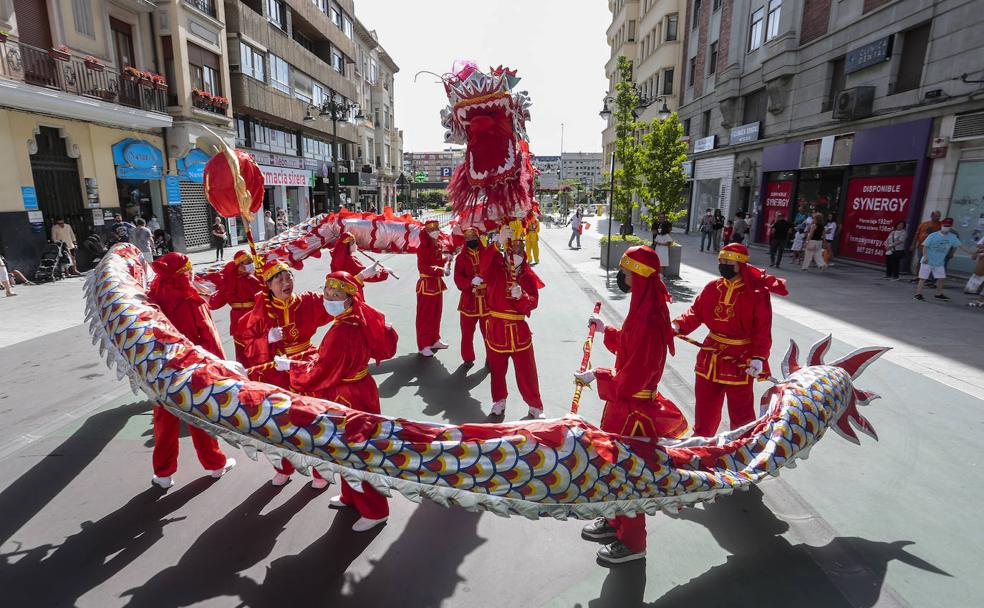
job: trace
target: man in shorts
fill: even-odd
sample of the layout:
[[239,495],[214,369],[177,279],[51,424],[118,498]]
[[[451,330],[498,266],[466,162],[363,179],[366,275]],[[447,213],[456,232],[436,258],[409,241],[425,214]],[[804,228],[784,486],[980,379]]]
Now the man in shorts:
[[967,249],[956,235],[952,233],[953,218],[942,219],[940,231],[930,233],[922,243],[918,282],[914,298],[921,301],[925,300],[922,292],[926,281],[931,277],[936,280],[936,292],[934,299],[945,302],[951,301],[949,297],[943,294],[943,284],[946,277],[945,262],[952,249],[959,248]]

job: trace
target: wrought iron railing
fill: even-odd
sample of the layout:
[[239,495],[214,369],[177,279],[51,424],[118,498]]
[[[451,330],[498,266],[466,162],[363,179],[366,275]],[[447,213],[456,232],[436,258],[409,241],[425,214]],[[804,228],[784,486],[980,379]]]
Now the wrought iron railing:
[[202,12],[212,17],[216,17],[216,10],[214,5],[213,0],[187,0],[190,4]]
[[80,57],[42,49],[11,40],[0,43],[0,77],[96,99],[163,114],[167,114],[166,89],[149,81],[127,75],[109,67],[87,62]]

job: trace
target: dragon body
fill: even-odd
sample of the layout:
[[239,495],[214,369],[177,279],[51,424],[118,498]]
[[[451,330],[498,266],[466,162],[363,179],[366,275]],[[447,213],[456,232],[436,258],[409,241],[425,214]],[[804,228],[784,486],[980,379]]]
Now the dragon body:
[[[505,516],[577,518],[675,510],[750,486],[805,457],[830,428],[856,442],[855,428],[874,436],[872,426],[857,411],[875,396],[853,387],[856,376],[886,349],[864,349],[828,366],[822,360],[830,338],[812,349],[805,368],[798,367],[796,346],[792,344],[783,367],[787,375],[764,395],[762,417],[745,427],[710,438],[697,438],[666,445],[606,433],[577,416],[525,423],[444,425],[369,414],[250,380],[179,334],[167,319],[146,301],[144,261],[136,247],[121,243],[110,250],[85,283],[86,310],[94,342],[131,385],[182,418],[242,448],[253,459],[261,452],[276,465],[285,457],[301,472],[312,466],[327,477],[336,472],[353,485],[367,483],[387,495],[395,491],[414,501],[423,498],[472,510],[483,509]],[[338,219],[348,227],[361,226],[360,246],[368,247],[373,225],[378,251],[409,251],[414,247],[413,230],[401,232],[368,216],[315,218],[266,246],[267,256],[284,256],[296,265],[337,236]]]

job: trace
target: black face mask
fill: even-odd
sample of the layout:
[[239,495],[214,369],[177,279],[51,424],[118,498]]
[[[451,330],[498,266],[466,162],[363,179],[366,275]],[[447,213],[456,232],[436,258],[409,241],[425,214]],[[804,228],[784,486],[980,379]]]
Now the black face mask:
[[616,280],[618,288],[624,293],[629,293],[631,289],[630,285],[626,282],[626,276],[624,270],[619,270],[616,276]]
[[479,245],[479,241],[475,240],[470,240],[465,242],[466,246],[470,249],[477,249]]
[[732,279],[738,274],[738,270],[735,266],[728,264],[719,264],[719,272],[722,277],[726,279]]

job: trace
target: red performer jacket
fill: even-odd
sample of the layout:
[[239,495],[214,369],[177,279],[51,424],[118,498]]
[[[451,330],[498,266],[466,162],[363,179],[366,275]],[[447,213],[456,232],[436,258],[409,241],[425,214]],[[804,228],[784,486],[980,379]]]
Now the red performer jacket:
[[[315,354],[316,350],[310,342],[318,328],[332,321],[324,307],[322,293],[306,292],[299,295],[293,293],[287,301],[275,298],[264,293],[257,294],[253,310],[238,323],[237,334],[243,338],[250,363],[256,365],[272,362],[275,355],[285,355],[293,359],[305,359]],[[256,370],[251,376],[260,381],[270,382],[288,388],[286,372],[276,372],[271,365],[269,369]],[[283,339],[272,344],[268,342],[268,331],[274,327],[282,327]]]
[[161,257],[152,264],[156,274],[148,291],[149,301],[157,306],[177,330],[193,343],[202,347],[220,358],[225,359],[225,355],[206,300],[194,288],[189,278],[183,273],[185,267],[191,269],[187,257],[179,253],[173,252]]
[[[528,264],[524,264],[513,279],[504,257],[494,246],[489,246],[483,251],[481,259],[481,275],[487,283],[486,295],[489,313],[485,320],[485,338],[487,347],[497,352],[504,353],[516,352],[528,349],[532,346],[532,333],[525,319],[538,306],[538,290],[545,286]],[[523,292],[517,300],[510,296],[511,287],[517,283]]]
[[265,287],[259,278],[255,274],[241,272],[241,266],[234,261],[230,261],[223,269],[217,290],[210,298],[209,305],[212,310],[218,309],[228,304],[231,308],[230,315],[230,329],[236,342],[242,345],[244,343],[236,334],[239,320],[253,309],[256,295],[264,291]]
[[485,248],[480,244],[478,248],[473,250],[466,247],[456,256],[453,275],[456,287],[461,291],[458,310],[463,315],[473,317],[483,317],[487,315],[486,295],[487,285],[472,285],[473,277],[480,276],[481,256]]
[[420,236],[420,245],[417,251],[417,265],[420,276],[416,286],[416,293],[423,295],[438,295],[447,289],[446,285],[443,279],[444,273],[444,256],[439,242],[433,239],[427,234],[422,232]]
[[[331,259],[330,268],[331,272],[345,271],[355,277],[367,267],[352,254],[349,246],[354,240],[354,236],[344,231],[331,250]],[[388,277],[386,271],[381,271],[377,275],[364,279],[365,282],[377,282],[385,280]]]
[[770,291],[766,288],[753,289],[740,274],[732,280],[721,278],[708,283],[695,300],[689,310],[676,320],[682,335],[687,335],[703,324],[710,329],[697,359],[696,374],[717,383],[741,385],[750,382],[754,379],[745,373],[744,367],[752,357],[763,360],[763,374],[770,374],[768,360],[771,347],[771,325],[772,319]]

